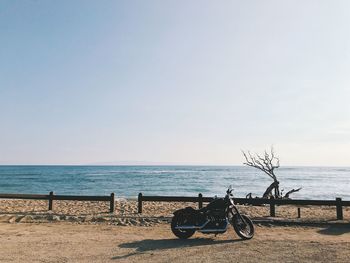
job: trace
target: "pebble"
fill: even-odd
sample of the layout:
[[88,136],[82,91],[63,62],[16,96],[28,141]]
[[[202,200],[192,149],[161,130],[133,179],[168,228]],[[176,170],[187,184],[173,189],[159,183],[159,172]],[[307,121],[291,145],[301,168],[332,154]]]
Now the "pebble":
[[139,222],[138,221],[134,219],[130,219],[129,222],[130,224],[135,226],[139,224]]
[[71,222],[78,222],[79,220],[79,218],[75,216],[67,216],[66,220],[67,220]]
[[93,220],[93,216],[89,215],[85,216],[85,217],[83,221],[85,222],[89,222]]
[[9,220],[10,219],[14,216],[8,215],[3,215],[1,216],[0,217],[0,222],[8,222]]
[[8,223],[15,223],[17,218],[15,217],[11,217],[8,221]]
[[29,215],[27,215],[23,217],[18,221],[21,223],[30,223],[34,221],[34,220],[33,216]]
[[60,220],[66,220],[67,216],[65,215],[61,215],[60,218]]
[[57,215],[48,215],[46,218],[47,220],[52,221],[60,221],[60,217]]
[[100,216],[96,217],[93,217],[91,221],[100,222],[104,222],[109,221],[105,218]]

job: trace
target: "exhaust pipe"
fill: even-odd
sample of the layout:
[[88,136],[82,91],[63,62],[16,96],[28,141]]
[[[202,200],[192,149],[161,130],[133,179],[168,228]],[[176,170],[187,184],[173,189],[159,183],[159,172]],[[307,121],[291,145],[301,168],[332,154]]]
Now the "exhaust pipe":
[[199,226],[192,225],[188,226],[186,225],[180,226],[176,226],[175,229],[183,230],[188,229],[200,229],[206,226],[210,221],[211,220],[207,220],[203,225]]
[[225,228],[210,229],[206,229],[198,230],[199,232],[204,233],[222,233],[226,232],[227,229],[229,224],[228,220],[226,220],[226,224]]

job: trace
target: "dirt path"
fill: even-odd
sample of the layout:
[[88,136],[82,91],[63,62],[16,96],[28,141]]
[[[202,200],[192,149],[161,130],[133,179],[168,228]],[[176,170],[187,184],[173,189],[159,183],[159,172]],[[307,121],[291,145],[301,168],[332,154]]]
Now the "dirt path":
[[225,234],[216,236],[210,235],[196,234],[193,238],[183,241],[174,238],[167,225],[162,224],[154,227],[128,227],[105,225],[83,225],[63,223],[52,223],[50,224],[0,224],[0,262],[7,262],[184,262],[188,263],[193,262],[349,262],[350,254],[350,227],[328,227],[324,228],[314,227],[256,227],[256,235],[254,239],[249,241],[241,241],[231,229]]

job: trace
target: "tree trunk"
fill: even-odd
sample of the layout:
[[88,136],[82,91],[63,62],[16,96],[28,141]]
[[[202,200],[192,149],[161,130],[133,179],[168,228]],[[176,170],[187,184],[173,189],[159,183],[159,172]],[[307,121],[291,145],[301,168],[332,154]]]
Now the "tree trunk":
[[[274,181],[266,190],[263,195],[263,198],[269,198],[273,196],[276,198],[280,197],[279,196],[279,182],[278,181]],[[275,190],[275,195],[272,194],[272,191]],[[277,193],[278,195],[276,195]]]
[[275,199],[276,199],[281,197],[279,189],[279,181],[276,181],[274,182],[275,186],[275,190],[274,188],[275,192]]

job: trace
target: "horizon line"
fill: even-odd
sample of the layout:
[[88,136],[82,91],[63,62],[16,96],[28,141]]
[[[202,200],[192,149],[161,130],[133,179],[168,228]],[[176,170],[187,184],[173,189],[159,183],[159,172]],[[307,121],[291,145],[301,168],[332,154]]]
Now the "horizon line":
[[[145,164],[135,163],[134,165],[133,163],[127,164],[99,164],[93,163],[95,164],[0,164],[0,168],[2,166],[97,166],[95,167],[102,166],[150,166],[148,167],[156,166],[207,166],[216,167],[214,166],[221,167],[249,167],[243,164],[180,164],[182,163],[177,164],[171,163],[159,163],[149,164],[151,163]],[[278,168],[291,167],[313,167],[334,168],[349,168],[350,166],[342,165],[285,165]]]

